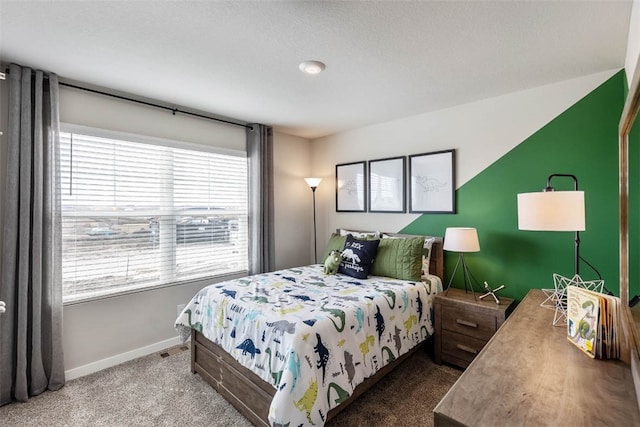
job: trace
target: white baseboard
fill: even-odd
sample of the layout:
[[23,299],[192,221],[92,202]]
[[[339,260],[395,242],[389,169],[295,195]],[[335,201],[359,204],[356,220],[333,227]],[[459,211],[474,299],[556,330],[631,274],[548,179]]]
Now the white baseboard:
[[175,337],[170,339],[169,339],[123,353],[74,368],[65,371],[65,377],[67,381],[84,376],[137,358],[141,357],[181,344],[180,337]]

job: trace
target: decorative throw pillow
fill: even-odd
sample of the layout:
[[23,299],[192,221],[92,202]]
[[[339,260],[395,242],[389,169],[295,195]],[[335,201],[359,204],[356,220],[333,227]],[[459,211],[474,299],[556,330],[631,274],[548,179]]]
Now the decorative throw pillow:
[[421,277],[422,258],[424,242],[424,238],[420,237],[405,238],[383,237],[380,241],[376,258],[371,270],[371,275],[383,276],[412,281],[419,281]]
[[431,252],[432,246],[435,240],[435,237],[425,237],[424,242],[422,260],[422,274],[426,276],[430,274],[429,272]]
[[347,235],[345,245],[341,255],[342,259],[338,272],[344,274],[351,276],[355,278],[364,279],[368,277],[371,266],[376,256],[380,240],[365,240],[357,239],[350,235]]
[[330,253],[335,250],[341,253],[344,248],[346,240],[346,236],[342,236],[336,233],[332,233],[324,253],[321,259],[326,260]]

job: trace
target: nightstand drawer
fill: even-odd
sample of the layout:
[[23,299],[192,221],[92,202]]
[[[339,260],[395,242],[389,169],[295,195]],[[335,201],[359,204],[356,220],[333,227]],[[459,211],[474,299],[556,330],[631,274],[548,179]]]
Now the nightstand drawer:
[[495,315],[469,310],[460,309],[454,306],[442,306],[442,329],[455,332],[482,340],[486,341],[497,331]]
[[449,331],[442,331],[442,359],[447,361],[447,356],[452,356],[466,362],[471,362],[484,346],[487,342],[487,341]]

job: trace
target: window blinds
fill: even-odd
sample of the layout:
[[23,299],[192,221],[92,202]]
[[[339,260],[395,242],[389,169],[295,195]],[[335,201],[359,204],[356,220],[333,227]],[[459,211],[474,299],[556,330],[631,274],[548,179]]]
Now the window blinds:
[[60,145],[62,226],[63,243],[62,266],[64,302],[69,302],[219,275],[246,271],[248,267],[248,248],[247,161],[246,156],[186,149],[166,144],[143,143],[122,138],[108,138],[96,131],[94,137],[88,132],[78,133],[62,132]]

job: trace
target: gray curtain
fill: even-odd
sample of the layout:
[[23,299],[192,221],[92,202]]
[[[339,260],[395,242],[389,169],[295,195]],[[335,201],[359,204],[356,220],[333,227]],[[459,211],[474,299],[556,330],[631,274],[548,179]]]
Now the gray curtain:
[[57,174],[59,163],[59,136],[58,81],[57,76],[11,64],[9,75],[9,110],[3,228],[0,293],[0,300],[6,301],[6,312],[0,316],[0,405],[14,400],[23,401],[48,389],[53,390],[61,388],[65,384],[62,342],[61,237],[59,179]]
[[259,124],[251,124],[247,129],[247,150],[249,166],[249,274],[255,274],[272,271],[275,267],[274,248],[274,210],[273,159],[273,133],[271,127]]

